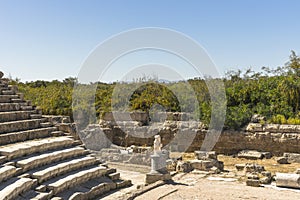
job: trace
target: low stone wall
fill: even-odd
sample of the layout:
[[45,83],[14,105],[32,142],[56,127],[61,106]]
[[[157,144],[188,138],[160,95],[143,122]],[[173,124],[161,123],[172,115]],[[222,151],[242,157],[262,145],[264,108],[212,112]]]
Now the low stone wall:
[[101,118],[101,120],[108,121],[133,121],[140,122],[144,125],[148,125],[149,121],[156,122],[164,122],[165,120],[172,121],[187,121],[191,119],[191,115],[189,113],[179,112],[164,112],[150,113],[139,111],[135,111],[133,112],[113,112],[115,113],[109,112],[104,114]]
[[[142,126],[139,124],[128,121],[118,122],[101,120],[99,125],[95,125],[102,130],[110,142],[120,146],[128,147],[132,145],[143,146],[153,146],[153,137],[156,133],[161,135],[163,145],[169,144],[177,134],[180,134],[180,139],[176,147],[178,149],[171,149],[171,151],[184,151],[184,145],[179,144],[190,139],[191,135],[195,136],[187,151],[189,152],[193,152],[200,149],[206,135],[207,131],[201,122],[168,121],[149,126]],[[267,151],[277,156],[282,156],[284,152],[296,153],[300,153],[300,125],[284,125],[272,124],[264,125],[257,123],[250,123],[244,131],[238,131],[226,130],[222,132],[213,150],[222,154],[235,154],[242,150],[248,149],[262,151]],[[90,138],[95,138],[92,134],[96,127],[92,127],[93,131],[86,130]],[[122,126],[126,127],[126,134],[123,130]],[[99,132],[96,130],[95,134]]]

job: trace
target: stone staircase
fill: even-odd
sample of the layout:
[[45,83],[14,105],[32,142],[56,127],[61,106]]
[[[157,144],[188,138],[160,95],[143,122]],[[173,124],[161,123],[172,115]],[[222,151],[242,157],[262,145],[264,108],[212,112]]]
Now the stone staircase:
[[16,87],[7,84],[7,80],[0,77],[0,200],[17,199],[23,200],[28,199],[50,199],[54,200],[63,199],[81,200],[90,199],[94,199],[110,191],[131,185],[130,180],[122,180],[116,170],[108,167],[90,154],[79,139],[73,135],[67,132],[61,131],[58,125],[51,123],[48,118],[44,118],[39,110],[32,106],[30,101],[24,100],[23,94],[19,93]]

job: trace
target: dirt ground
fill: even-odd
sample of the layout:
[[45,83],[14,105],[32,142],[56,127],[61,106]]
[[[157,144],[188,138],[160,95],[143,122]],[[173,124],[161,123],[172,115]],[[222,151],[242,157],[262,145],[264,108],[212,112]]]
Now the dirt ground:
[[243,199],[252,200],[256,199],[263,200],[300,200],[300,190],[279,190],[274,188],[258,187],[260,188],[246,186],[245,183],[241,183],[233,179],[213,180],[209,180],[206,176],[204,179],[203,175],[190,173],[183,176],[175,176],[173,179],[175,184],[168,184],[161,186],[143,194],[134,199],[137,200],[221,200],[228,199],[226,200]]

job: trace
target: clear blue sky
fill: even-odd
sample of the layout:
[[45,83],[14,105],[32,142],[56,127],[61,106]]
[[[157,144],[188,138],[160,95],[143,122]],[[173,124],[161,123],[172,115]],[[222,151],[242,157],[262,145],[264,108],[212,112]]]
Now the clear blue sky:
[[[77,75],[83,61],[98,44],[110,36],[129,29],[143,27],[161,27],[173,29],[186,34],[193,38],[205,48],[216,64],[221,72],[233,69],[245,69],[251,66],[254,70],[258,70],[263,66],[268,66],[274,68],[285,63],[288,59],[291,49],[300,54],[300,0],[209,0],[205,1],[197,0],[193,1],[159,0],[93,0],[0,0],[0,69],[13,77],[17,77],[24,81],[42,79],[46,80],[61,79]],[[113,75],[107,79],[116,79]]]

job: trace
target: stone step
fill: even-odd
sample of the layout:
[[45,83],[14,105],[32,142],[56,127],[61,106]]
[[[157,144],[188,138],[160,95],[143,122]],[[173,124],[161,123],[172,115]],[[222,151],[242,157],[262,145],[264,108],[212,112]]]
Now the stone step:
[[120,173],[116,172],[114,173],[108,174],[108,177],[112,180],[114,180],[112,181],[116,180],[120,179]]
[[24,131],[26,130],[40,128],[41,126],[40,124],[44,122],[47,119],[32,119],[28,120],[23,120],[8,122],[4,122],[0,123],[0,134],[3,133],[15,132],[20,131]]
[[36,172],[31,175],[32,178],[38,179],[38,182],[41,183],[47,180],[51,179],[55,177],[66,173],[72,171],[88,166],[93,165],[99,163],[99,162],[95,157],[87,156],[85,157],[79,158],[70,160],[70,161],[63,162],[50,167],[47,167],[46,169],[39,171]]
[[58,150],[50,152],[46,152],[46,153],[33,156],[20,160],[16,162],[16,166],[20,167],[25,171],[32,169],[49,164],[60,161],[65,159],[72,158],[80,156],[85,155],[89,152],[88,151],[81,147],[70,147],[72,148],[67,148],[62,150]]
[[55,136],[55,137],[59,136],[70,135],[69,133],[66,133],[62,131],[53,131],[52,133],[51,131],[51,136]]
[[3,146],[0,147],[0,155],[8,156],[7,157],[7,159],[10,160],[13,158],[17,158],[22,156],[31,154],[39,152],[44,152],[49,150],[62,148],[70,146],[74,144],[74,139],[73,139],[69,136],[63,136],[59,137],[53,137],[35,140],[31,140],[23,142],[16,143]]
[[18,95],[0,95],[0,103],[11,103],[12,102],[11,99],[17,99],[18,97]]
[[0,190],[0,199],[3,200],[13,200],[17,198],[21,193],[26,191],[29,190],[36,185],[37,181],[29,178],[19,178],[21,179],[16,179],[14,182],[10,183],[7,184],[7,186]]
[[7,158],[6,156],[0,156],[0,164],[1,164],[5,162],[6,162]]
[[105,174],[107,169],[104,167],[100,166],[96,166],[94,167],[78,171],[76,171],[72,174],[60,178],[54,182],[53,182],[46,186],[48,191],[53,191],[53,193],[54,195],[59,193],[67,189],[88,181],[94,178],[100,177],[104,175]]
[[3,95],[15,95],[15,92],[12,90],[6,89],[8,90],[2,90],[1,93]]
[[16,111],[20,110],[21,108],[21,106],[25,106],[26,105],[25,103],[21,104],[17,103],[0,103],[0,112]]
[[11,99],[11,102],[14,103],[22,103],[26,102],[24,99],[20,98],[15,98]]
[[6,85],[6,86],[8,89],[13,90],[17,92],[18,90],[18,86],[16,85]]
[[2,182],[14,176],[17,170],[16,171],[16,167],[12,166],[2,166],[4,167],[0,167],[0,182]]
[[52,123],[48,122],[43,122],[45,123],[40,123],[40,126],[44,128],[49,127],[53,126],[52,125]]
[[0,112],[0,122],[4,122],[15,121],[22,120],[31,119],[31,117],[32,111],[11,111],[9,112]]
[[131,180],[117,180],[116,182],[115,180],[116,186],[117,190],[118,189],[126,187],[133,185],[132,184]]
[[68,189],[67,191],[64,191],[55,195],[55,196],[60,197],[63,199],[75,200],[78,199],[101,199],[95,197],[99,197],[104,194],[116,189],[116,183],[115,183],[108,178],[106,177],[98,177],[100,178],[93,179],[76,186]]
[[56,196],[60,197],[63,199],[75,200],[82,199],[101,199],[101,196],[111,191],[116,189],[120,189],[125,187],[132,186],[131,181],[127,180],[123,180],[113,181],[107,177],[98,177],[100,178],[95,178],[76,186],[68,189],[67,191],[64,191],[55,195]]
[[30,117],[32,119],[38,119],[42,118],[42,114],[31,114]]
[[[21,105],[21,110],[34,110],[35,108],[36,107],[29,105],[24,106],[26,105],[22,106]],[[24,102],[24,104],[25,104],[25,103]]]
[[50,193],[43,192],[39,192],[34,190],[30,190],[24,193],[20,194],[18,198],[15,199],[18,200],[29,200],[27,199],[34,200],[48,200],[52,198],[50,197],[54,196]]
[[[41,128],[23,131],[0,134],[0,145],[5,145],[13,143],[20,142],[28,140],[38,139],[39,138],[43,138],[51,136],[57,136],[52,134],[53,132],[57,131],[58,128],[56,127],[48,127],[46,128]],[[62,135],[57,135],[60,136]]]

